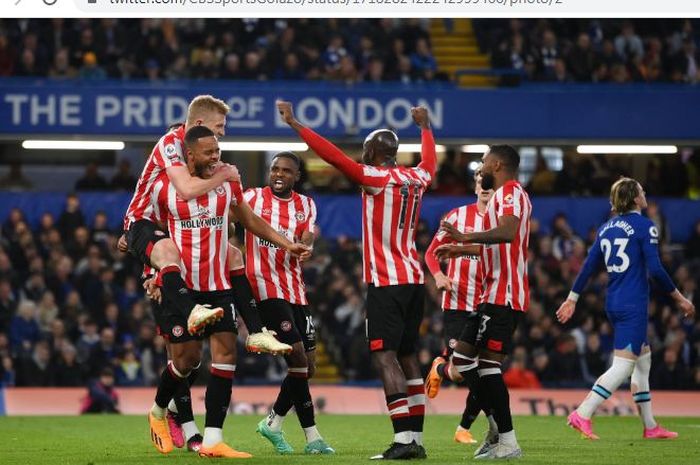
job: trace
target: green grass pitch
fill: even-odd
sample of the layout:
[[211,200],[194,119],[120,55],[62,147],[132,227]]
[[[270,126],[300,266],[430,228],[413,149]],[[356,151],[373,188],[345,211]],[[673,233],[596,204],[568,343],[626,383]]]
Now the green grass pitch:
[[[177,449],[167,456],[160,455],[150,444],[146,416],[100,416],[75,417],[0,417],[0,438],[4,439],[0,454],[0,464],[17,465],[52,464],[98,465],[105,464],[201,464],[204,459]],[[596,431],[603,439],[595,442],[585,441],[565,425],[563,417],[515,417],[515,428],[526,457],[517,462],[522,464],[669,465],[700,464],[700,418],[660,418],[663,425],[680,433],[680,438],[672,441],[642,441],[639,418],[633,417],[601,417],[596,419]],[[384,416],[319,415],[316,421],[323,436],[337,451],[336,456],[303,456],[303,435],[293,414],[285,422],[286,435],[296,452],[290,456],[279,456],[273,453],[271,446],[254,432],[259,416],[229,416],[224,429],[225,439],[235,447],[253,454],[254,458],[244,462],[251,464],[342,464],[369,463],[368,457],[383,451],[392,439],[389,420]],[[453,416],[428,416],[426,420],[425,444],[429,457],[426,463],[445,464],[463,464],[472,461],[474,447],[454,443],[452,437],[458,418]],[[485,429],[485,421],[479,418],[472,430],[480,441]],[[202,425],[202,418],[197,418],[198,424]]]

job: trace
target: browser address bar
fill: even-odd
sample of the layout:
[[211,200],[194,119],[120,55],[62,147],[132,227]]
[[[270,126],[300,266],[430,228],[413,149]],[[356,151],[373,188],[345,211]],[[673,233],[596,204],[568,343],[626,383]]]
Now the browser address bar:
[[1,10],[0,17],[29,17],[33,18],[76,17],[191,17],[285,17],[289,18],[306,17],[322,18],[367,17],[413,17],[418,18],[497,17],[508,18],[517,17],[556,18],[578,17],[613,18],[700,17],[700,2],[684,0],[10,0],[10,6]]

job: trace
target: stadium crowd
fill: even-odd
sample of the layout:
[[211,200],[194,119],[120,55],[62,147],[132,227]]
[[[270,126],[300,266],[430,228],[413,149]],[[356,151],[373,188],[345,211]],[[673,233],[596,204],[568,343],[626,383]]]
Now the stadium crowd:
[[[154,385],[167,360],[163,340],[156,336],[152,315],[137,278],[141,268],[135,259],[116,250],[117,231],[108,230],[106,214],[99,213],[93,218],[83,217],[78,197],[70,194],[60,217],[44,214],[38,227],[33,229],[24,220],[22,212],[16,208],[2,226],[0,240],[0,382],[5,385],[30,386],[82,386],[102,373],[105,367],[113,368],[117,386]],[[576,237],[563,214],[556,218],[547,235],[533,220],[530,256],[532,302],[524,324],[517,330],[517,344],[505,377],[512,387],[588,387],[607,367],[612,349],[611,329],[603,310],[605,273],[600,274],[582,297],[576,319],[564,328],[553,317],[558,304],[564,299],[593,239]],[[370,367],[364,331],[364,294],[360,242],[349,238],[325,239],[319,231],[313,258],[304,269],[309,296],[321,339],[326,343],[345,380],[363,382],[376,379]],[[649,339],[653,347],[652,389],[700,389],[700,323],[683,320],[667,300],[655,294],[650,307]],[[700,266],[700,222],[682,248],[664,246],[662,260],[683,293],[699,304],[700,295],[697,291]],[[433,356],[442,350],[440,297],[428,272],[428,305],[422,328],[420,359],[426,372]],[[277,381],[284,373],[280,359],[243,354],[238,364],[237,382]],[[420,251],[425,251],[433,234],[423,223],[416,240]],[[659,208],[652,204],[648,212],[663,232],[666,228]]]
[[286,20],[260,19],[195,19],[73,20],[53,19],[49,20],[3,20],[0,24],[0,76],[79,78],[91,80],[144,78],[149,80],[174,79],[313,80],[323,79],[349,83],[391,81],[411,82],[432,80],[438,77],[436,64],[430,49],[429,35],[423,20],[307,19]]
[[560,83],[574,82],[583,83],[695,83],[700,79],[700,56],[697,49],[698,39],[698,26],[695,20],[646,20],[536,19],[528,20],[513,19],[509,20],[474,20],[475,30],[483,50],[490,53],[493,67],[503,69],[511,69],[522,74],[504,78],[504,84],[514,85],[520,82],[520,78],[529,81]]

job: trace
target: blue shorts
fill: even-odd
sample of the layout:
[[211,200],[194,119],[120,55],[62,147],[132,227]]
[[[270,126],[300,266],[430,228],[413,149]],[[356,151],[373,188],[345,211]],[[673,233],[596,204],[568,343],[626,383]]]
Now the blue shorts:
[[645,308],[644,313],[636,311],[607,311],[608,319],[613,327],[614,335],[614,349],[619,350],[632,351],[636,356],[640,355],[642,346],[647,345],[647,336],[648,316]]

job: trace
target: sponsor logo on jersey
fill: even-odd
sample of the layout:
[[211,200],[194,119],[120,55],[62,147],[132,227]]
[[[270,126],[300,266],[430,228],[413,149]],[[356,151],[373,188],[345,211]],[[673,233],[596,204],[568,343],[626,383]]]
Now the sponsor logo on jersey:
[[208,228],[221,229],[224,224],[224,216],[218,216],[211,218],[197,218],[182,220],[179,221],[179,227],[182,229],[203,229]]

